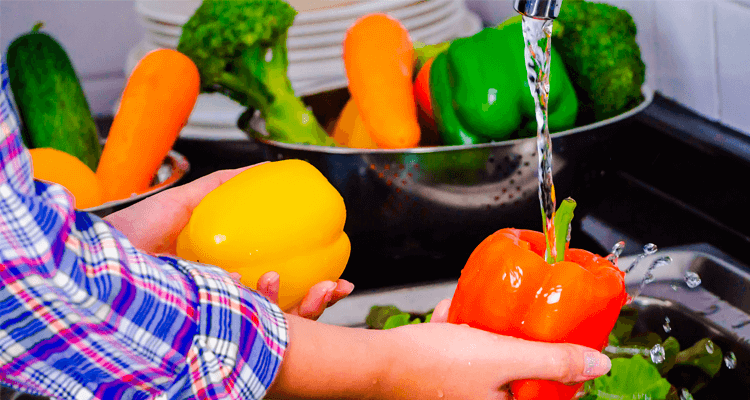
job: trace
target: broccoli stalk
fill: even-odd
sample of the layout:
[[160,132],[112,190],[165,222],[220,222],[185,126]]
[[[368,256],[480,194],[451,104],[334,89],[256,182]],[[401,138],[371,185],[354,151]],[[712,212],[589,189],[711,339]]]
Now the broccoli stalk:
[[201,91],[205,93],[216,92],[222,93],[244,106],[259,110],[264,120],[268,139],[290,143],[333,146],[335,142],[320,125],[313,114],[295,94],[287,75],[288,64],[286,42],[288,30],[298,12],[282,0],[205,0],[183,27],[177,50],[188,56],[197,65],[201,80]]

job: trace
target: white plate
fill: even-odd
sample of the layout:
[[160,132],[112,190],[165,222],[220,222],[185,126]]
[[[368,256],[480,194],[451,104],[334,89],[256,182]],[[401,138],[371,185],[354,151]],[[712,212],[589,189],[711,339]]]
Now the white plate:
[[202,0],[135,0],[135,8],[136,12],[151,19],[174,25],[181,26],[189,19],[200,5]]
[[[320,24],[304,25],[295,24],[290,28],[287,43],[287,47],[293,54],[293,50],[337,46],[342,42],[346,31],[360,16],[351,19]],[[398,19],[411,31],[443,19],[463,6],[463,0],[431,0],[387,13]],[[146,16],[139,21],[145,29],[150,41],[161,47],[176,49],[181,33],[181,27],[153,19]],[[333,49],[321,51],[315,58],[319,59],[334,56]],[[309,59],[314,59],[309,55],[300,55],[296,60]],[[325,32],[322,34],[315,34],[315,32]],[[318,50],[310,50],[314,52]]]
[[[289,37],[305,36],[323,33],[344,31],[356,21],[362,14],[343,19],[329,21],[312,24],[304,24],[295,22],[290,28],[288,33]],[[389,11],[387,13],[397,19],[403,21],[437,11],[452,2],[462,2],[462,0],[431,0],[427,1],[416,2],[406,7]]]
[[[362,0],[350,4],[324,9],[300,12],[294,20],[299,24],[311,24],[328,21],[349,18],[373,12],[389,11],[395,9],[401,8],[410,4],[420,2],[420,0]],[[183,26],[201,4],[201,0],[135,0],[135,12],[154,20],[178,26]]]
[[[346,31],[354,20],[344,28],[336,32],[314,35],[313,34],[302,36],[291,36],[287,38],[287,47],[290,51],[324,47],[336,46],[340,47],[346,35]],[[446,2],[445,6],[436,9],[426,14],[419,15],[408,19],[400,19],[400,21],[409,31],[413,36],[415,31],[429,26],[438,24],[465,7],[461,1]]]

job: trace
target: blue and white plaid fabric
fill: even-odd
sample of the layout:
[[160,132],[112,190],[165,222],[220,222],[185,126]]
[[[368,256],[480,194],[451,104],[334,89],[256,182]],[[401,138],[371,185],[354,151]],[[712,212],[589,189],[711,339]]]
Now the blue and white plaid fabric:
[[283,312],[265,298],[238,283],[221,269],[166,257],[157,257],[139,252],[124,236],[98,217],[73,210],[73,198],[63,187],[33,180],[31,159],[20,138],[18,118],[10,106],[6,65],[3,61],[0,97],[0,286],[0,383],[23,392],[62,399],[262,399],[277,373],[288,342],[286,321]]

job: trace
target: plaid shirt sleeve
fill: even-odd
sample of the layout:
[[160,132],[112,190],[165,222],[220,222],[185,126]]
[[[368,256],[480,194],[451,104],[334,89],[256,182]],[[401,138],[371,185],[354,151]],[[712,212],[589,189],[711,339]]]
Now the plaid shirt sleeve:
[[244,287],[219,268],[145,254],[134,248],[123,235],[95,216],[75,211],[71,195],[60,186],[34,181],[29,153],[22,145],[17,120],[9,100],[6,66],[2,63],[2,87],[0,91],[0,279],[0,382],[19,391],[61,399],[262,399],[277,373],[288,341],[286,319],[280,309],[260,295]]

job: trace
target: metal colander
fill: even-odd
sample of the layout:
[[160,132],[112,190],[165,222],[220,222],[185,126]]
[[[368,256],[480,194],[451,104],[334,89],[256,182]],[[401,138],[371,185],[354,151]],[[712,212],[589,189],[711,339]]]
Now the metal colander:
[[[347,210],[346,232],[352,238],[352,252],[369,252],[382,256],[402,257],[412,255],[440,257],[460,251],[467,254],[487,236],[498,229],[511,227],[541,230],[542,220],[538,197],[537,158],[536,137],[475,145],[423,147],[403,150],[374,150],[300,145],[261,140],[256,141],[265,160],[304,159],[320,170],[343,196]],[[611,145],[613,136],[628,129],[631,119],[651,102],[654,93],[644,90],[646,100],[633,110],[614,118],[552,135],[554,180],[558,201],[567,196],[575,197],[601,175],[608,161],[607,148]],[[256,117],[244,129],[258,129],[263,124]]]

